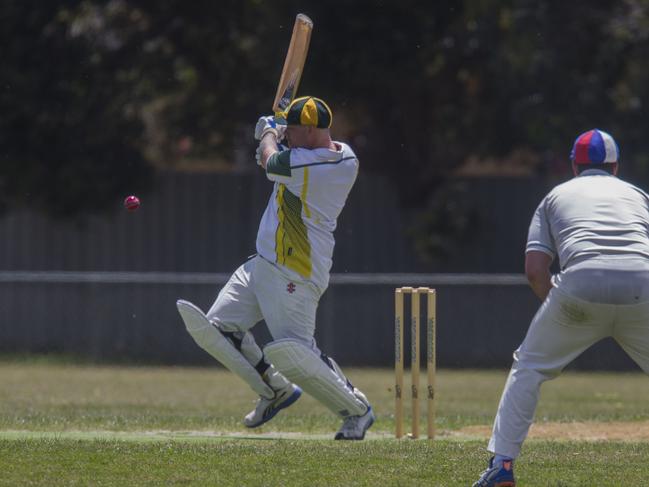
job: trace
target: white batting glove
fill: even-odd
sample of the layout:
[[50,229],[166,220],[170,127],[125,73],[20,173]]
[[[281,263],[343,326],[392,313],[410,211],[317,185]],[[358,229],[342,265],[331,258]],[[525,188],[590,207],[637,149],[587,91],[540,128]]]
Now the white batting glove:
[[270,132],[274,134],[278,142],[283,139],[285,134],[286,126],[281,124],[277,124],[273,116],[261,116],[258,121],[255,128],[255,134],[254,136],[256,140],[261,140],[263,136]]
[[260,145],[256,150],[255,157],[257,165],[261,166],[261,157],[262,153]]

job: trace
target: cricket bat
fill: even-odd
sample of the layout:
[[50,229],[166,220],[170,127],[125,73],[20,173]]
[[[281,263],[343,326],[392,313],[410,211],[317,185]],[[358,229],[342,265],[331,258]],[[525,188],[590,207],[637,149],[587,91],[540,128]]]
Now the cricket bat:
[[313,25],[312,19],[305,15],[300,13],[296,17],[290,42],[273,105],[273,110],[276,114],[285,110],[295,97],[303,70],[309,46]]

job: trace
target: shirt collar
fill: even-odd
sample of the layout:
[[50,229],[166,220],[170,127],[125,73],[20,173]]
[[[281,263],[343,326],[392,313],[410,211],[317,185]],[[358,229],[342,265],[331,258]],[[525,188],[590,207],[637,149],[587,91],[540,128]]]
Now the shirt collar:
[[610,173],[602,169],[588,169],[583,171],[577,176],[585,176],[598,175],[613,176]]

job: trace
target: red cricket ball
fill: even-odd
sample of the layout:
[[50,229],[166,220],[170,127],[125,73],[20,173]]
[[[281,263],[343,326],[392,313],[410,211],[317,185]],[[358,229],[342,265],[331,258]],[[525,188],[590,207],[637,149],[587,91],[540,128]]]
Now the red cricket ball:
[[134,211],[138,209],[140,205],[140,201],[138,197],[133,195],[132,195],[125,197],[124,203],[124,207],[129,211]]

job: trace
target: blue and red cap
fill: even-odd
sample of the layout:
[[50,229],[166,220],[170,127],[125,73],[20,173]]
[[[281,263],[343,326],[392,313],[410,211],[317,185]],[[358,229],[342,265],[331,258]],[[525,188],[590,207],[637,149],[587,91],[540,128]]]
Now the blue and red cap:
[[578,165],[583,164],[596,164],[617,163],[619,158],[619,149],[617,144],[611,135],[598,129],[593,129],[579,135],[575,141],[570,156],[571,161]]

